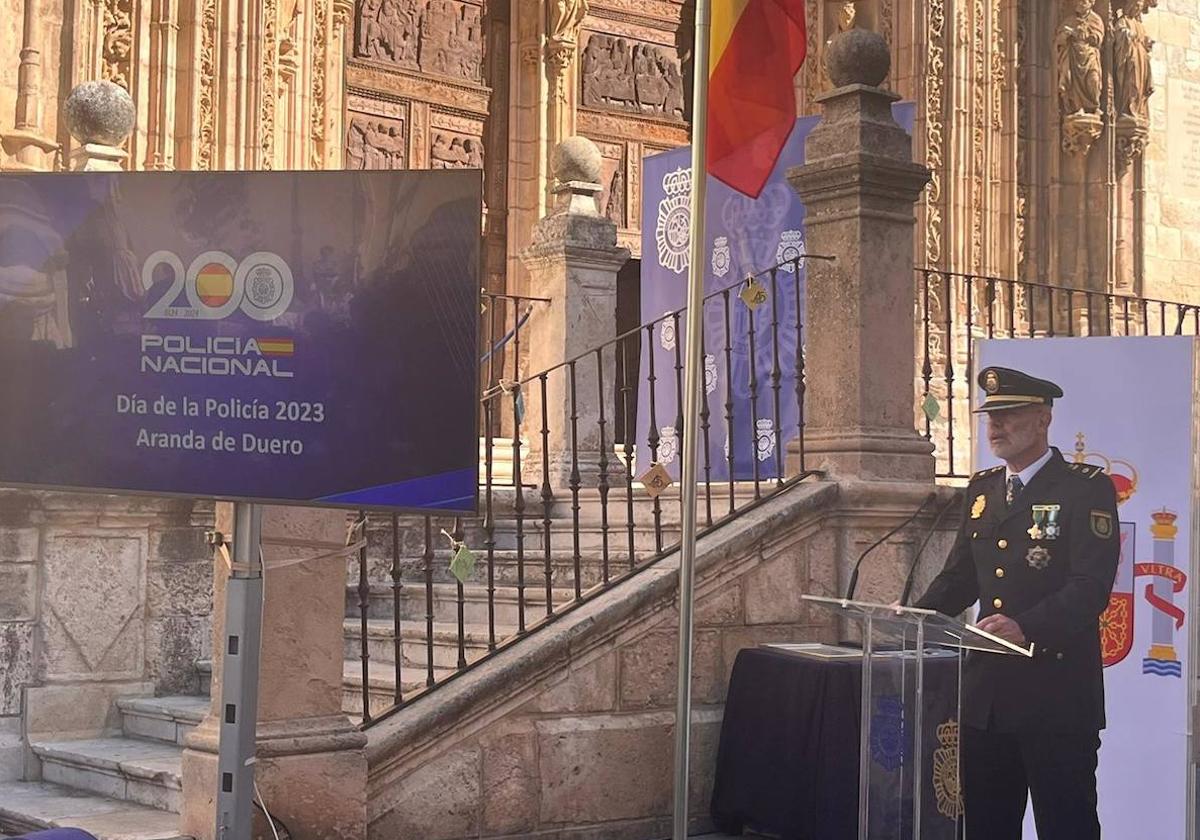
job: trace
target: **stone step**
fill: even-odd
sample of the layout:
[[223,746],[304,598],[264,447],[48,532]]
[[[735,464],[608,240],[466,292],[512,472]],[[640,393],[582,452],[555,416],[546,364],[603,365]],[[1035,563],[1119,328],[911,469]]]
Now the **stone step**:
[[[369,699],[372,716],[376,716],[395,705],[395,677],[394,666],[390,664],[369,662]],[[347,659],[344,664],[342,710],[357,723],[361,722],[363,705],[362,688],[363,683],[361,661]],[[403,668],[402,673],[402,699],[407,700],[426,689],[427,669],[423,666]],[[440,682],[453,673],[455,669],[434,667],[434,683]]]
[[192,840],[179,832],[179,814],[101,796],[47,782],[0,782],[0,833],[19,833],[54,828],[75,828],[87,831],[101,840]]
[[122,715],[123,731],[128,736],[183,746],[185,735],[197,726],[209,709],[210,701],[208,697],[182,695],[173,696],[118,699],[117,703]]
[[129,738],[100,738],[84,740],[30,743],[31,748],[42,762],[42,776],[45,781],[143,805],[153,808],[178,813],[182,805],[181,782],[182,747],[157,741],[146,741]]
[[[552,587],[573,592],[576,574],[572,543],[568,541],[561,546],[556,540],[552,545],[550,561]],[[497,549],[493,551],[494,581],[497,586],[516,587],[520,577],[517,551]],[[534,586],[544,588],[546,561],[543,549],[535,551],[527,546],[523,553],[527,592]],[[581,588],[587,589],[603,581],[603,552],[586,553],[581,550],[580,567]],[[422,590],[425,584],[424,559],[419,557],[402,557],[399,571],[402,585]],[[619,544],[611,540],[608,558],[609,577],[613,578],[629,570],[626,536],[622,535]],[[368,579],[372,584],[390,586],[392,579],[390,558],[368,558]],[[444,551],[435,553],[431,565],[431,576],[435,584],[454,584],[457,580],[449,570],[450,554]],[[488,555],[483,543],[467,543],[476,555],[476,566],[468,585],[486,585]],[[356,557],[347,568],[347,586],[357,591],[360,574]],[[642,552],[638,556],[642,561],[653,552]]]
[[[581,523],[579,530],[579,549],[582,556],[602,556],[605,543],[605,530],[598,524]],[[569,551],[574,552],[574,530],[572,521],[554,520],[551,526],[549,541],[551,553]],[[649,557],[657,550],[657,544],[652,520],[635,524],[634,537],[634,550],[639,558]],[[518,547],[518,529],[516,520],[501,520],[496,523],[492,536],[497,549],[515,551]],[[627,558],[628,532],[622,524],[612,521],[606,533],[610,559]],[[521,531],[524,550],[528,553],[542,553],[545,544],[544,529],[540,521],[526,520]],[[484,547],[487,536],[483,528],[464,528],[464,541],[473,549]],[[669,527],[664,519],[661,540],[664,550],[680,539],[679,527]]]
[[[519,590],[514,586],[497,585],[489,603],[489,593],[486,584],[486,568],[477,567],[476,574],[482,582],[463,585],[463,605],[464,623],[486,625],[489,621],[489,607],[498,625],[517,625],[520,602]],[[457,583],[435,583],[427,589],[424,583],[403,582],[399,592],[399,614],[402,621],[425,621],[431,600],[435,623],[457,624],[459,605]],[[391,585],[377,583],[370,586],[367,608],[367,618],[392,621],[396,613],[396,599]],[[546,598],[543,569],[527,567],[524,600],[526,616],[544,615]],[[346,588],[346,617],[358,620],[360,614],[360,594],[356,583]],[[574,589],[553,589],[550,602],[556,606],[568,603],[574,596]]]
[[[401,635],[402,667],[425,668],[427,664],[426,622],[401,621]],[[395,664],[395,654],[393,620],[368,620],[367,641],[370,662]],[[434,668],[456,669],[458,662],[458,630],[455,624],[435,623],[433,637]],[[464,628],[463,638],[465,658],[469,664],[487,653],[488,629],[487,625],[467,624]],[[360,620],[347,618],[344,622],[344,656],[346,660],[361,661],[362,637]],[[496,642],[515,634],[516,628],[496,625]]]

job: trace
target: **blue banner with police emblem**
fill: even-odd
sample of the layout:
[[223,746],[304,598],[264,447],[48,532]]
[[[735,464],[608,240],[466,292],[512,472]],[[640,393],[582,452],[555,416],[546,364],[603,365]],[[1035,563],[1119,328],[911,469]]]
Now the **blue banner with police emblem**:
[[[787,170],[804,162],[804,142],[820,118],[799,118],[761,195],[754,200],[709,177],[706,205],[705,307],[704,358],[708,435],[698,454],[700,474],[719,480],[775,479],[788,443],[799,435],[800,415],[797,381],[804,310],[805,269],[802,261],[797,272],[791,261],[805,255],[804,206],[787,181]],[[638,403],[637,471],[644,472],[653,460],[663,465],[677,481],[680,474],[681,396],[686,314],[672,315],[686,306],[690,252],[689,222],[691,190],[690,147],[685,146],[643,159],[641,322],[654,328],[642,332]],[[721,291],[756,273],[765,298],[754,310],[739,296],[741,287]],[[915,110],[909,102],[893,105],[895,119],[911,133]]]
[[432,172],[126,173],[0,175],[0,363],[4,397],[0,404],[0,484],[331,505],[472,512],[477,496],[478,269],[481,178],[479,171]]

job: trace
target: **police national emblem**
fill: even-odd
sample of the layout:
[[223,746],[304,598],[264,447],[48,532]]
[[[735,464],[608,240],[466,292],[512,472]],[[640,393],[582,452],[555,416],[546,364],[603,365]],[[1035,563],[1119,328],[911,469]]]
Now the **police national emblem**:
[[903,705],[898,697],[894,695],[876,697],[876,711],[872,718],[871,735],[871,751],[872,759],[886,770],[893,772],[900,768],[904,760],[904,732]]
[[659,263],[664,268],[676,274],[683,274],[689,266],[691,185],[691,170],[680,168],[664,175],[662,183],[665,196],[659,203],[655,228],[655,238]]
[[722,236],[714,238],[713,248],[711,258],[711,266],[714,276],[720,278],[724,277],[729,273],[731,266],[731,251],[727,237]]
[[963,804],[959,774],[959,730],[958,721],[948,720],[937,727],[938,746],[933,755],[932,781],[938,812],[948,819],[956,819],[963,814]]

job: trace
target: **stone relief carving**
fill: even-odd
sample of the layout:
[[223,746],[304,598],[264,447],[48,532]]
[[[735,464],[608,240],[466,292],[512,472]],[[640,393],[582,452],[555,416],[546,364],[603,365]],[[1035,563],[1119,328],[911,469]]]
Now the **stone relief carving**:
[[128,90],[130,86],[132,39],[132,23],[131,0],[105,0],[103,16],[104,29],[102,43],[103,78],[113,82]]
[[315,58],[312,81],[312,104],[310,128],[311,138],[313,142],[310,165],[314,169],[322,169],[324,146],[326,135],[326,71],[328,42],[326,30],[328,18],[327,3],[323,0],[316,0],[312,49]]
[[944,157],[945,32],[946,20],[944,0],[930,0],[927,10],[926,75],[925,81],[927,110],[926,127],[926,160],[931,172],[927,195],[925,247],[927,265],[936,267],[943,257],[942,242],[943,227],[942,192]]
[[348,169],[363,170],[406,169],[406,137],[403,120],[374,118],[358,115],[351,119],[348,130],[346,152]]
[[631,43],[624,38],[594,33],[584,50],[581,78],[583,103],[586,107],[622,111],[682,120],[684,112],[684,87],[678,60],[659,45],[637,42]]
[[204,0],[201,12],[200,76],[198,98],[197,169],[209,170],[214,168],[215,134],[215,110],[214,91],[216,67],[217,4],[216,0]]
[[260,132],[261,168],[267,170],[274,169],[275,134],[274,123],[276,109],[279,43],[276,33],[278,26],[278,0],[263,0],[263,48]]
[[1106,34],[1103,19],[1093,9],[1095,0],[1066,0],[1067,8],[1055,35],[1060,113],[1063,118],[1063,147],[1071,154],[1086,154],[1100,134],[1102,123],[1100,116],[1101,78],[1101,45]]
[[358,10],[358,32],[354,50],[357,56],[384,60],[409,69],[440,74],[475,82],[481,81],[483,54],[481,11],[479,7],[454,0],[361,0]]
[[432,169],[483,168],[483,146],[480,138],[466,136],[435,129],[432,134],[430,156]]

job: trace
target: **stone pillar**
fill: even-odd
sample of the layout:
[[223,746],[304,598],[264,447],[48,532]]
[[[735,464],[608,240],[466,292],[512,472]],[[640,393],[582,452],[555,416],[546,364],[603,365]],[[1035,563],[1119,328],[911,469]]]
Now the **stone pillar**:
[[22,43],[18,73],[18,89],[14,129],[0,134],[0,149],[11,158],[6,162],[0,154],[0,170],[19,171],[51,169],[51,153],[59,149],[57,142],[43,134],[42,118],[40,45],[42,38],[39,15],[34,0],[25,0]]
[[931,481],[935,472],[931,446],[914,429],[915,340],[913,311],[916,292],[913,255],[914,205],[929,178],[929,169],[912,161],[910,137],[892,118],[891,105],[900,97],[879,87],[889,71],[889,49],[881,36],[868,30],[852,29],[835,37],[826,54],[827,68],[836,89],[816,98],[823,108],[823,118],[806,142],[806,164],[791,170],[788,178],[805,203],[808,251],[837,257],[835,262],[810,261],[808,271],[808,312],[806,416],[807,466],[845,477]]
[[133,100],[125,89],[110,81],[92,81],[75,86],[64,105],[64,114],[70,134],[81,143],[70,154],[70,168],[74,171],[121,171],[129,155],[121,146],[134,128],[135,112]]
[[[630,256],[629,249],[618,247],[616,225],[599,212],[601,153],[594,143],[583,137],[570,137],[558,146],[554,155],[555,207],[536,225],[532,243],[520,256],[531,273],[530,294],[551,299],[549,304],[533,316],[528,325],[529,357],[525,375],[534,375],[596,348],[616,337],[616,274]],[[565,367],[548,374],[546,381],[546,412],[549,434],[550,484],[564,487],[572,478],[572,414],[577,432],[575,449],[582,483],[594,483],[600,472],[601,382],[606,395],[612,392],[615,373],[615,348],[609,345],[598,358],[592,353],[574,366],[574,409],[572,413],[570,368]],[[526,387],[524,432],[532,447],[525,478],[537,481],[541,477],[542,407],[540,384],[535,381]],[[612,465],[613,407],[610,400],[604,405],[606,460]]]
[[[258,712],[256,782],[271,812],[280,816],[296,837],[326,840],[366,837],[366,738],[342,712],[345,561],[328,559],[306,562],[275,569],[268,566],[287,559],[320,556],[345,544],[346,514],[340,511],[270,506],[264,510],[262,533],[265,581]],[[214,826],[221,695],[223,620],[228,570],[221,558],[215,560],[213,674],[211,711],[189,739],[183,757],[183,806],[180,833],[202,840],[215,840]],[[228,536],[232,530],[232,505],[222,504],[217,509],[217,529]],[[259,825],[255,837],[271,836]]]

